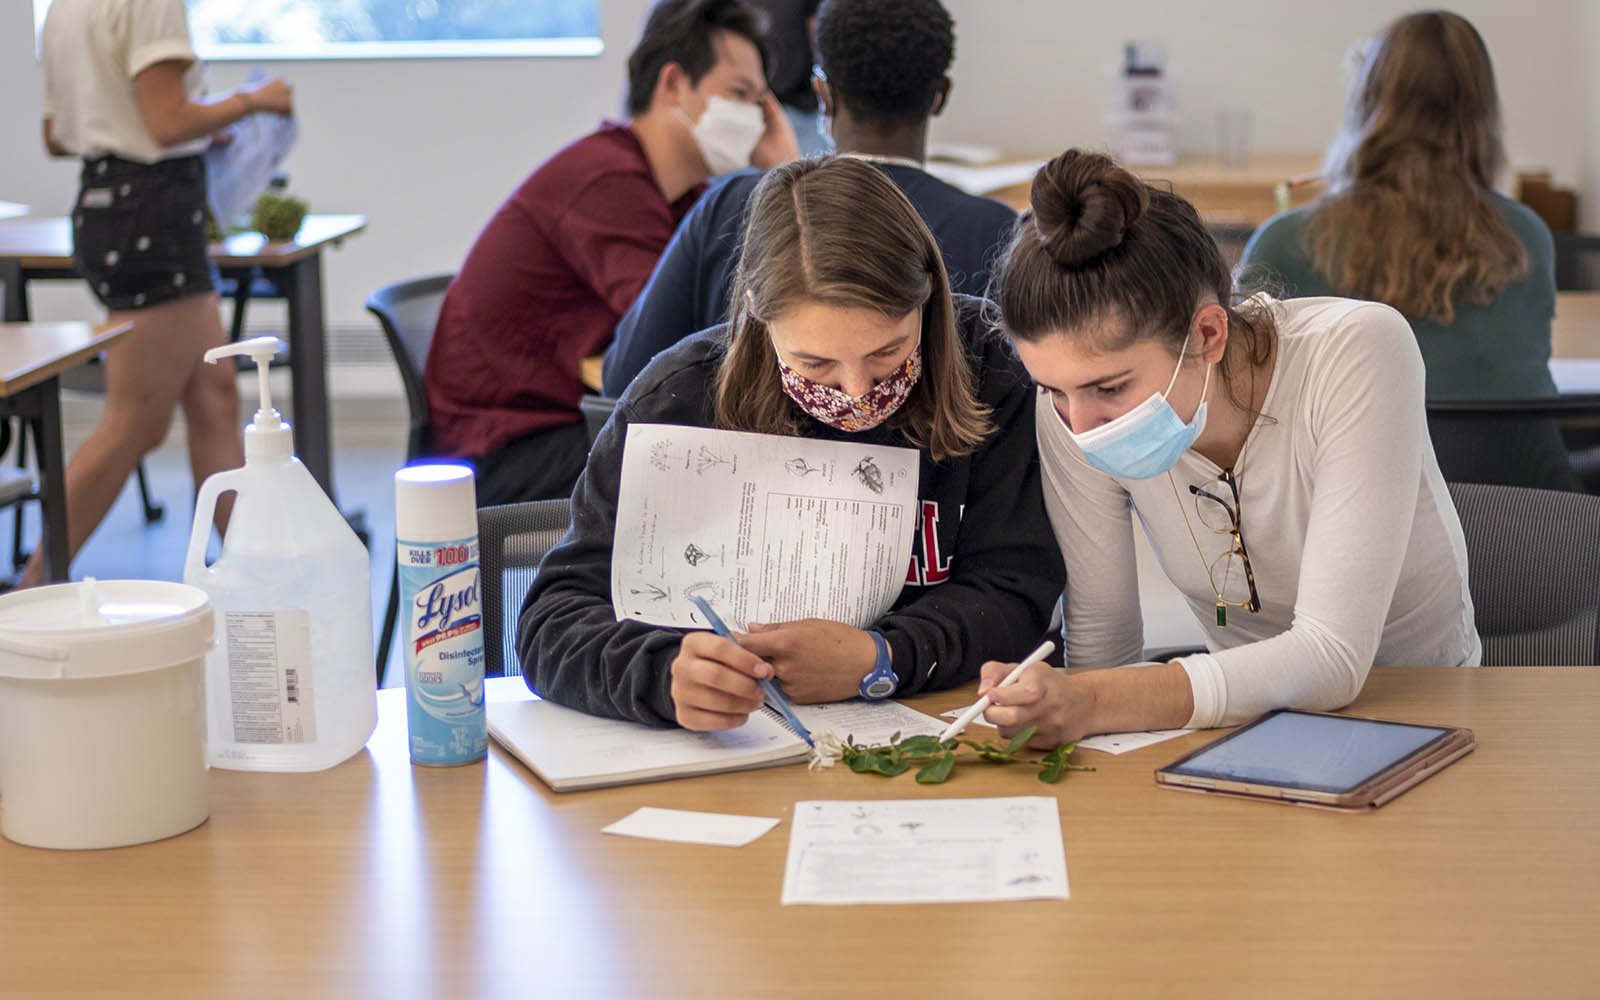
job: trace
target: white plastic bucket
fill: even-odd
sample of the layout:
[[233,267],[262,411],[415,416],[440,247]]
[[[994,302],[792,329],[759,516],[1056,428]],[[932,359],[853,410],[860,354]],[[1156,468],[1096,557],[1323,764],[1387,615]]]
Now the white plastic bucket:
[[0,832],[13,841],[38,847],[82,849],[130,845],[169,837],[199,826],[208,816],[203,661],[213,641],[213,612],[203,590],[167,581],[86,581],[18,591],[0,597]]

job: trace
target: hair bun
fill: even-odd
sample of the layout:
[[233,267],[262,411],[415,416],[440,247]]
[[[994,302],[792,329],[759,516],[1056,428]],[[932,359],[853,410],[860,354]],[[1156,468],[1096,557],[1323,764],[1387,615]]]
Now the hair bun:
[[1142,181],[1104,155],[1070,148],[1040,169],[1032,182],[1030,197],[1034,225],[1043,248],[1061,267],[1079,268],[1122,243],[1127,230],[1145,213],[1149,203],[1148,189]]

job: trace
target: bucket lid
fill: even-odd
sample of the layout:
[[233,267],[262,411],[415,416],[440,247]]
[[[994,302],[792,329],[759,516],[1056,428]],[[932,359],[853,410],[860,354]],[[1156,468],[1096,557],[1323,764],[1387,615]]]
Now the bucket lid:
[[0,677],[31,679],[103,677],[156,670],[205,656],[213,643],[213,613],[206,593],[196,587],[174,582],[134,580],[97,581],[91,578],[81,581],[17,591],[0,596]]

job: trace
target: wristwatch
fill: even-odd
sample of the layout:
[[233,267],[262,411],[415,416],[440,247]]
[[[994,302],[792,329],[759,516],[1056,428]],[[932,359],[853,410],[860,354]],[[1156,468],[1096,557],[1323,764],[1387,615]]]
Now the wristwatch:
[[867,633],[873,639],[876,649],[875,661],[872,669],[863,679],[859,688],[859,694],[863,699],[876,701],[887,698],[894,693],[898,685],[898,677],[892,667],[889,646],[884,636],[875,630]]

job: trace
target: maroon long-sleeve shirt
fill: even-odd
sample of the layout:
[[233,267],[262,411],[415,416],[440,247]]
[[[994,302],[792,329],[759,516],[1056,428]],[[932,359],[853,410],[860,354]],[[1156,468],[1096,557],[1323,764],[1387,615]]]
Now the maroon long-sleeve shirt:
[[423,376],[432,417],[433,448],[437,453],[474,458],[489,456],[510,442],[539,431],[580,421],[580,360],[606,347],[617,322],[642,290],[680,220],[705,188],[698,186],[671,204],[664,200],[639,141],[628,125],[608,122],[593,133],[570,144],[533,172],[496,212],[480,234],[445,297]]

